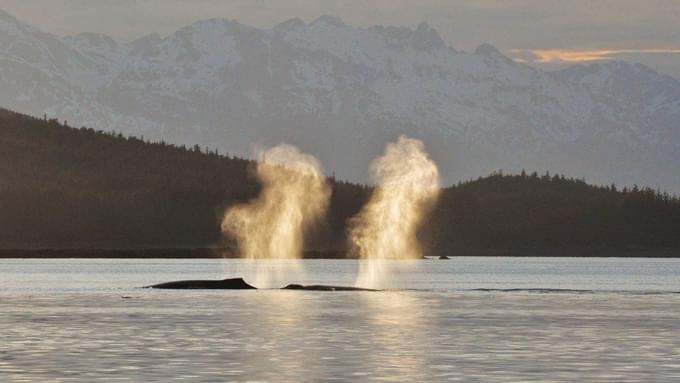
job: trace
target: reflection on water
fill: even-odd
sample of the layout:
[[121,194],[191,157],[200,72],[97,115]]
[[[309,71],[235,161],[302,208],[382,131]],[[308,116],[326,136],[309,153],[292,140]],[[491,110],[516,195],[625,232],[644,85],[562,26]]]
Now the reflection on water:
[[[676,294],[471,292],[460,290],[461,281],[479,279],[480,283],[464,282],[470,288],[494,285],[533,287],[571,286],[566,278],[548,283],[557,268],[576,281],[608,285],[607,290],[629,290],[636,285],[663,291],[677,289],[678,275],[677,260],[655,265],[626,260],[614,266],[604,261],[577,264],[566,260],[537,260],[538,266],[524,267],[521,260],[507,263],[505,270],[523,270],[523,277],[500,273],[502,260],[488,260],[489,264],[470,260],[459,263],[434,262],[394,281],[407,286],[424,286],[422,270],[427,266],[431,290],[371,292],[255,291],[165,291],[134,288],[145,284],[189,277],[214,278],[224,276],[217,263],[181,261],[41,261],[0,261],[0,382],[183,381],[189,382],[238,381],[298,382],[303,381],[429,381],[502,382],[525,381],[589,382],[678,381],[680,377],[680,295]],[[352,284],[352,263],[323,263],[324,273],[310,265],[304,283]],[[226,269],[239,274],[244,266],[237,262]],[[436,266],[464,269],[460,272],[437,270]],[[608,279],[599,276],[609,270]]]
[[456,381],[673,381],[680,378],[680,300],[672,295],[561,295],[557,298],[550,294],[448,293],[398,292],[379,293],[274,291],[204,292],[142,291],[124,299],[117,293],[67,293],[47,296],[16,294],[1,297],[0,381],[92,381],[96,379],[128,381],[268,381],[287,382],[310,381]]
[[304,337],[306,319],[305,314],[309,312],[308,301],[305,297],[292,291],[267,291],[257,293],[249,304],[259,307],[267,307],[263,315],[257,315],[249,325],[260,331],[253,331],[255,337],[249,346],[268,356],[253,361],[259,365],[257,369],[269,369],[273,371],[306,371],[305,366],[312,363],[307,362],[308,357],[298,348],[284,349],[281,340],[290,339],[300,339]]
[[420,301],[414,295],[396,291],[390,291],[378,294],[361,294],[365,305],[369,328],[375,329],[370,334],[374,347],[367,355],[372,366],[376,366],[378,375],[399,377],[398,381],[416,381],[423,377],[422,373],[427,369],[425,354],[428,350],[427,337],[425,332],[427,316],[427,307],[420,307]]

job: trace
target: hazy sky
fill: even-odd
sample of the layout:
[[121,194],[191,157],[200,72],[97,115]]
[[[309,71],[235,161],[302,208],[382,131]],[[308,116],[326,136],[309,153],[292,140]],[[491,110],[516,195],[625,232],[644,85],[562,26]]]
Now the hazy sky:
[[426,21],[437,29],[447,43],[457,49],[470,50],[482,43],[490,43],[514,58],[539,66],[556,67],[567,62],[592,61],[614,58],[621,58],[645,63],[664,73],[680,78],[680,0],[483,0],[449,1],[427,0],[281,0],[275,1],[253,0],[0,0],[0,8],[48,32],[63,35],[86,31],[106,33],[120,40],[130,40],[151,32],[169,33],[196,20],[208,18],[226,18],[261,27],[269,27],[296,16],[308,22],[324,14],[339,16],[347,23],[355,26],[398,25],[414,27],[421,21]]

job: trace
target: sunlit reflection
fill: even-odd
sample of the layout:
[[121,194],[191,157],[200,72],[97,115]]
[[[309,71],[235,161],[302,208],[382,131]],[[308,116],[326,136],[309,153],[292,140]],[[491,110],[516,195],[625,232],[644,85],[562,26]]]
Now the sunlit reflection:
[[259,330],[251,346],[256,348],[259,354],[266,356],[255,362],[263,365],[259,368],[271,371],[309,371],[307,359],[311,356],[299,349],[282,349],[280,344],[290,339],[302,339],[309,335],[308,330],[309,325],[306,313],[309,312],[305,294],[300,294],[299,292],[276,290],[263,290],[255,293],[251,304],[257,307],[267,307],[267,315],[259,316],[250,324]]
[[361,296],[362,300],[366,307],[371,330],[372,352],[368,355],[371,360],[370,364],[382,370],[377,372],[377,375],[399,376],[400,381],[417,381],[426,368],[426,353],[429,347],[428,343],[431,342],[426,333],[428,314],[427,307],[411,293],[400,291],[387,291],[373,294],[367,293]]

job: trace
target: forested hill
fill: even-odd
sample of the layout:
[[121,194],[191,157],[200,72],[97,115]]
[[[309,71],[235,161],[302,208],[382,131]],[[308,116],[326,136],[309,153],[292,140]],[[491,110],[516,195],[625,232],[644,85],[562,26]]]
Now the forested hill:
[[[226,206],[256,197],[260,186],[252,171],[254,163],[247,160],[225,156],[196,147],[189,148],[146,142],[142,139],[100,132],[85,128],[75,129],[51,120],[38,119],[2,110],[0,116],[0,248],[44,247],[101,247],[105,248],[217,246],[221,244],[220,221]],[[315,247],[337,247],[339,242],[344,242],[342,226],[348,217],[358,212],[368,189],[336,181],[334,185],[333,208],[329,214],[328,224],[312,233]]]
[[591,256],[649,255],[680,256],[680,198],[644,187],[592,186],[582,180],[547,174],[524,174],[506,175],[498,173],[472,181],[465,182],[445,190],[434,213],[423,234],[436,250],[447,254],[510,255],[568,255]]
[[[0,248],[106,248],[110,249],[224,246],[218,224],[226,206],[256,197],[260,186],[251,171],[252,161],[222,155],[196,147],[188,148],[148,142],[138,138],[69,127],[54,120],[38,119],[0,109]],[[500,254],[557,255],[610,255],[634,251],[639,255],[658,254],[658,249],[680,249],[680,202],[677,198],[648,189],[635,187],[624,189],[588,185],[584,181],[546,175],[493,175],[446,188],[421,233],[428,255]],[[308,248],[324,250],[343,250],[347,219],[357,213],[371,191],[367,187],[334,181],[331,208],[326,222],[309,234]]]

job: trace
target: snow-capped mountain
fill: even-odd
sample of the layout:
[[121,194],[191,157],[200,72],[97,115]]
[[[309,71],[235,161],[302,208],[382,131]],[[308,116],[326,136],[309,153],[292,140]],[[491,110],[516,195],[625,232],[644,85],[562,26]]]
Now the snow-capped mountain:
[[67,119],[70,125],[117,131],[175,143],[197,144],[239,155],[252,155],[253,149],[286,141],[318,156],[328,172],[335,171],[339,177],[365,181],[370,160],[382,151],[385,143],[404,133],[424,140],[447,181],[483,175],[494,170],[547,170],[585,177],[596,182],[658,186],[680,192],[680,81],[638,64],[611,62],[573,67],[557,72],[546,72],[512,61],[490,45],[482,45],[474,52],[461,52],[447,46],[433,28],[424,23],[414,29],[387,26],[358,28],[346,25],[337,18],[325,16],[307,24],[295,18],[269,29],[259,29],[227,20],[204,20],[183,28],[168,36],[150,35],[128,43],[118,42],[105,35],[86,33],[60,38],[24,24],[0,10],[0,106],[32,114]]

